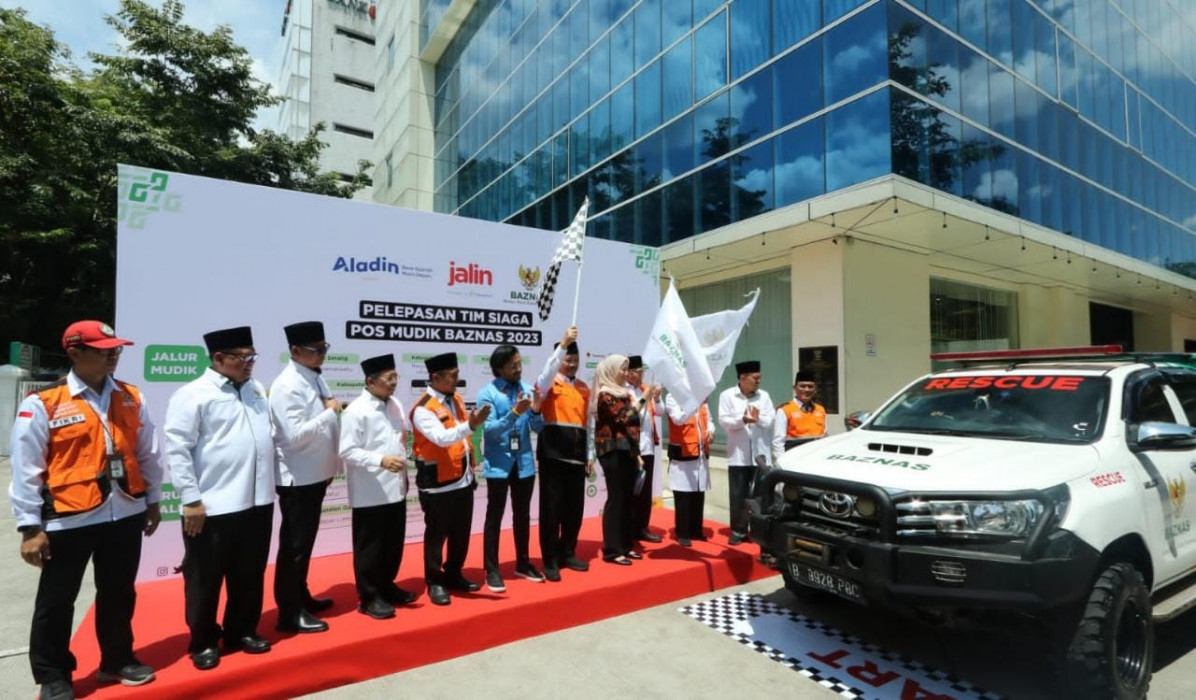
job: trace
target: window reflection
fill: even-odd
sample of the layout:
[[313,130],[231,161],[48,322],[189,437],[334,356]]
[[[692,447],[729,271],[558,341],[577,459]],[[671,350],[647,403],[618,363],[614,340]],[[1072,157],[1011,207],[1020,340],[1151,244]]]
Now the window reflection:
[[889,90],[880,90],[833,111],[826,116],[826,186],[828,191],[850,186],[889,172],[891,164],[889,130]]

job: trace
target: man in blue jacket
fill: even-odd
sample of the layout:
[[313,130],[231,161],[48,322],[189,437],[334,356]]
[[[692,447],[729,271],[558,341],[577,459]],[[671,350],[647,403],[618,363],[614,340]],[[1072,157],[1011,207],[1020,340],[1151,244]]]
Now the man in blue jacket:
[[511,497],[516,557],[515,574],[535,582],[543,582],[544,578],[531,562],[529,555],[530,504],[535,482],[535,464],[531,441],[531,431],[540,432],[544,422],[540,412],[540,398],[533,387],[522,380],[522,363],[518,349],[511,345],[499,345],[488,359],[495,379],[481,390],[476,400],[478,409],[487,404],[492,408],[484,426],[484,474],[487,486],[487,506],[484,530],[484,561],[487,589],[500,593],[506,590],[499,568],[499,539],[508,491]]

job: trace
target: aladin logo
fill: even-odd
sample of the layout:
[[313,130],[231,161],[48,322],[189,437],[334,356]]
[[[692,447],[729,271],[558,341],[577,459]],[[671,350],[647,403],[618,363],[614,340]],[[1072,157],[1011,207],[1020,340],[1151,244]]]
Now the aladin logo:
[[450,261],[448,286],[453,286],[461,284],[493,286],[493,275],[492,271],[481,267],[475,263],[471,263],[466,267],[460,267],[456,265],[455,261]]
[[332,271],[337,272],[361,273],[368,272],[384,272],[389,274],[400,275],[401,273],[399,264],[390,261],[383,255],[370,260],[359,260],[354,257],[338,257],[335,262]]
[[1186,495],[1186,484],[1182,476],[1180,478],[1167,481],[1169,495],[1173,510],[1177,514],[1182,512],[1184,502]]

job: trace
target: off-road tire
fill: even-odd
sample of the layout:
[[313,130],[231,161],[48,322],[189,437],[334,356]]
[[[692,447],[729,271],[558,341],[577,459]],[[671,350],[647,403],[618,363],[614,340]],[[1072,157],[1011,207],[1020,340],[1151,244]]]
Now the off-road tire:
[[1109,566],[1098,577],[1084,606],[1065,653],[1063,673],[1066,691],[1071,697],[1135,700],[1146,697],[1152,673],[1154,640],[1149,591],[1141,575],[1132,564],[1121,562]]

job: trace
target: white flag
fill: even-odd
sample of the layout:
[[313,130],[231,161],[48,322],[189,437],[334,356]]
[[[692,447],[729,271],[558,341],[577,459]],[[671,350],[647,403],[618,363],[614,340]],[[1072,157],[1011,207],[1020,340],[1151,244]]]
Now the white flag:
[[692,414],[710,394],[716,385],[701,344],[672,281],[659,311],[647,344],[642,354],[644,364],[651,368],[653,376],[668,390],[683,412]]
[[713,380],[717,383],[732,360],[738,339],[752,312],[759,297],[759,288],[753,292],[752,299],[744,306],[737,310],[722,311],[693,318],[691,322],[696,335],[701,344],[708,363]]

